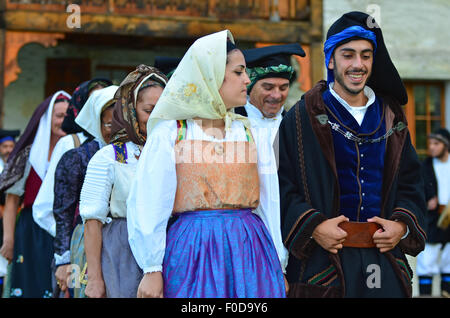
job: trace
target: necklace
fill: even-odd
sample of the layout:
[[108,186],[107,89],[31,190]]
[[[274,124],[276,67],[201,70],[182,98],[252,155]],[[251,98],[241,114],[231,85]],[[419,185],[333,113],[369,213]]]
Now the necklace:
[[376,143],[388,138],[390,136],[397,130],[399,131],[403,130],[406,126],[403,122],[398,122],[396,126],[393,127],[382,136],[373,139],[367,138],[363,138],[355,136],[354,134],[349,131],[345,131],[341,128],[339,124],[331,122],[330,120],[327,120],[328,124],[330,125],[332,129],[344,136],[346,138],[352,141],[358,142],[359,145],[362,145],[364,143]]

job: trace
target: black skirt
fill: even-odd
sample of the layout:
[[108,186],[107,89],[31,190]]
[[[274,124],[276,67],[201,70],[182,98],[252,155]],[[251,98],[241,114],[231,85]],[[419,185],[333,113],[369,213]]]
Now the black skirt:
[[51,264],[53,257],[53,237],[39,226],[33,219],[31,206],[22,210],[19,215],[15,231],[14,254],[11,273],[11,284],[10,297],[37,298],[48,298],[52,297],[52,277]]

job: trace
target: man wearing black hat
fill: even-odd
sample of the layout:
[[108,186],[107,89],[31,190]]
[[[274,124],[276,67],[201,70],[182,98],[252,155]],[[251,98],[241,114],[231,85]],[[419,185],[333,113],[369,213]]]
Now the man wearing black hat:
[[422,228],[426,207],[419,161],[411,142],[405,115],[401,106],[407,103],[407,94],[399,75],[388,54],[381,31],[372,18],[363,12],[346,13],[330,27],[324,47],[326,66],[328,70],[327,81],[319,81],[284,117],[279,129],[279,175],[283,242],[290,253],[287,276],[290,287],[289,297],[412,297],[411,283],[412,273],[404,253],[415,256],[424,248],[426,235]]
[[446,227],[439,223],[440,216],[447,211],[445,211],[450,199],[450,162],[449,157],[450,135],[449,131],[444,128],[440,128],[428,136],[428,151],[429,155],[423,163],[423,172],[425,187],[425,195],[427,202],[427,212],[426,216],[427,232],[427,240],[424,251],[417,256],[417,273],[419,280],[419,287],[420,295],[431,295],[433,276],[440,274],[441,282],[441,292],[444,297],[450,297],[450,227]]
[[155,59],[154,66],[166,75],[169,80],[171,76],[172,76],[177,67],[181,60],[181,58],[176,57],[156,56]]
[[253,127],[266,128],[273,130],[272,139],[274,138],[280,124],[284,110],[284,104],[289,92],[289,86],[295,79],[295,72],[291,64],[290,59],[292,55],[298,55],[304,57],[305,53],[299,43],[268,46],[243,51],[247,66],[247,72],[251,82],[247,88],[248,100],[246,106],[235,108],[235,112],[241,115],[248,117]]
[[15,145],[15,138],[20,134],[20,130],[8,130],[0,129],[0,174],[3,170],[9,155],[12,151]]

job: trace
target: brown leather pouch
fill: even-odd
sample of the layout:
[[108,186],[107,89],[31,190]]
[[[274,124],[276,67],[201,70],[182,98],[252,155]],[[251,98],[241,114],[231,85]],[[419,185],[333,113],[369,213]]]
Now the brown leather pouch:
[[340,229],[341,227],[346,233],[347,231],[347,236],[343,244],[344,247],[369,248],[377,247],[373,241],[373,236],[376,231],[382,227],[378,224],[373,222],[343,222],[339,224]]

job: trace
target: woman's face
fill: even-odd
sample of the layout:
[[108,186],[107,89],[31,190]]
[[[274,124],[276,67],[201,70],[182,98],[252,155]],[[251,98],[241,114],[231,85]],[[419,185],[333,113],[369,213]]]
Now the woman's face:
[[229,52],[227,55],[228,62],[226,66],[224,80],[220,89],[219,92],[227,109],[245,105],[247,101],[247,85],[251,82],[245,70],[246,69],[246,65],[244,57],[241,51],[236,49]]
[[51,133],[54,135],[58,137],[62,137],[66,135],[66,134],[62,129],[61,127],[69,104],[67,101],[62,101],[54,104],[53,112],[52,112]]
[[111,134],[112,123],[113,113],[113,107],[108,107],[102,112],[101,117],[101,133],[104,140],[107,144],[110,142]]
[[163,88],[159,86],[152,86],[142,90],[138,95],[136,107],[136,114],[140,132],[143,135],[147,136],[147,127],[146,129],[148,119],[156,104],[159,98],[163,91]]

